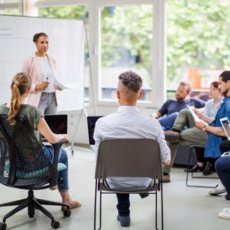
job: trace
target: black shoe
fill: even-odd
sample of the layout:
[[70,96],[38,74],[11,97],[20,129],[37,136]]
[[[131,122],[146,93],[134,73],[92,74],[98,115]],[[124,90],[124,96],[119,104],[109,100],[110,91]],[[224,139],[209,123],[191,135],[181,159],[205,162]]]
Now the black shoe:
[[201,167],[197,164],[195,165],[190,169],[186,169],[183,171],[191,173],[194,172],[199,172],[197,171],[202,172],[203,172],[204,168],[204,167],[205,166]]
[[230,196],[229,198],[228,194],[225,194],[225,198],[226,200],[230,200]]
[[212,171],[212,167],[210,162],[207,161],[205,167],[203,171],[203,175],[205,176],[210,175]]
[[117,220],[121,223],[119,224],[123,227],[129,227],[130,225],[130,216],[120,216],[118,213]]
[[139,193],[139,194],[142,199],[148,197],[149,195],[149,193]]

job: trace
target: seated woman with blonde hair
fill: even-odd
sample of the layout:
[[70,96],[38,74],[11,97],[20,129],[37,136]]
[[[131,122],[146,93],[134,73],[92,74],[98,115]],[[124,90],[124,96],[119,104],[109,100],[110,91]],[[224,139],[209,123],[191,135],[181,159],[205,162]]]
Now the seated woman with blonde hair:
[[[68,140],[69,138],[67,134],[54,134],[50,129],[43,117],[39,109],[31,105],[24,104],[25,99],[27,98],[30,92],[32,83],[31,77],[25,73],[18,73],[13,79],[11,84],[12,94],[11,102],[4,104],[0,105],[0,114],[8,114],[8,119],[12,125],[16,125],[15,115],[26,115],[33,130],[37,138],[42,146],[42,140],[41,134],[52,144],[64,139]],[[59,155],[59,162],[65,164],[67,167],[65,170],[59,172],[58,178],[63,178],[64,182],[62,185],[57,185],[62,198],[63,203],[69,204],[70,208],[76,208],[81,206],[80,202],[72,200],[69,193],[68,179],[68,158],[67,154],[65,150],[61,148]],[[54,150],[53,146],[43,146],[43,150],[49,161],[53,161],[54,154]],[[67,208],[63,206],[62,209],[63,211]]]

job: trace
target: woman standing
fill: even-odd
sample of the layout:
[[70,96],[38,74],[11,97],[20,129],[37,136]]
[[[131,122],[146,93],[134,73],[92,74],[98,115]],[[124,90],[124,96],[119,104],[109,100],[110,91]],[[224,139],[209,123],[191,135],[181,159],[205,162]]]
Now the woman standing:
[[63,90],[56,86],[55,83],[56,65],[56,61],[52,57],[48,56],[47,52],[49,48],[49,41],[48,36],[44,33],[40,33],[34,35],[33,41],[37,48],[37,52],[31,56],[25,59],[22,68],[22,72],[27,73],[32,77],[32,83],[31,92],[28,100],[28,104],[38,107],[42,114],[56,114],[58,102],[57,101],[56,89]]

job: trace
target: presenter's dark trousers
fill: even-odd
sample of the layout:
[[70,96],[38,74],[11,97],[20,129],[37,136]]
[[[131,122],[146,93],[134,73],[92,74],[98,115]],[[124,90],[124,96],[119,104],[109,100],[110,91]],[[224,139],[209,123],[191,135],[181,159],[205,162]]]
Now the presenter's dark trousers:
[[[222,183],[225,187],[227,191],[229,197],[230,195],[230,156],[225,156],[227,157],[221,157],[216,161],[215,166],[216,171]],[[230,151],[230,141],[226,140],[222,142],[221,142],[219,146],[220,152],[222,153]]]
[[117,205],[118,212],[120,216],[128,216],[130,215],[130,211],[129,209],[130,205],[129,194],[118,194],[117,192],[116,196],[117,195],[118,204]]

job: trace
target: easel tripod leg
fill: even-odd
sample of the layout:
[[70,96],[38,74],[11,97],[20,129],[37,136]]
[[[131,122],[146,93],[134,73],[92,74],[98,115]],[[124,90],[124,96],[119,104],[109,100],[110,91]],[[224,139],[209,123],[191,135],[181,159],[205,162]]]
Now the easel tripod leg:
[[73,137],[71,145],[71,152],[73,156],[74,154],[74,148],[73,150],[74,142],[77,131],[80,121],[83,111],[82,109],[80,115],[81,116],[79,116],[75,131]]

